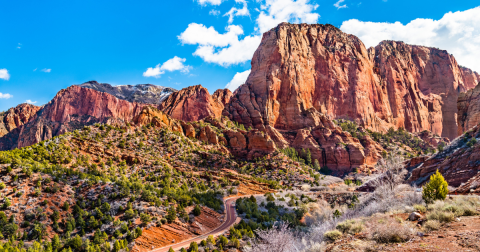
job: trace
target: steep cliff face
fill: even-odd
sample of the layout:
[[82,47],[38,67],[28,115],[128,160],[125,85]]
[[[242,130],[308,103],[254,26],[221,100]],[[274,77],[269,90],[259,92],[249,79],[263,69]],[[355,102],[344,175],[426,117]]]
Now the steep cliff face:
[[24,103],[17,106],[18,107],[11,108],[7,111],[0,115],[0,138],[15,129],[20,127],[29,121],[41,108],[41,107],[30,104]]
[[220,104],[221,104],[224,106],[229,103],[230,100],[233,95],[233,93],[228,89],[217,89],[212,96],[212,99]]
[[150,104],[160,104],[164,100],[172,93],[178,91],[172,88],[160,86],[149,84],[127,85],[112,86],[112,85],[105,83],[99,83],[96,81],[90,81],[79,85],[82,87],[93,89],[102,92],[108,93],[120,99],[126,100],[132,102],[136,102]]
[[456,117],[456,102],[458,93],[475,84],[464,84],[464,71],[460,70],[454,58],[445,51],[424,47],[407,45],[401,42],[386,41],[374,48],[367,50],[361,41],[355,36],[346,34],[331,25],[295,25],[284,23],[266,33],[252,60],[252,71],[245,84],[238,88],[224,110],[225,115],[247,126],[252,126],[263,131],[268,125],[280,130],[295,130],[318,126],[318,121],[312,112],[312,108],[332,119],[337,118],[350,119],[367,128],[377,131],[385,131],[391,127],[397,128],[402,127],[412,132],[429,130],[439,135],[452,139],[457,136]]
[[472,89],[460,94],[458,98],[457,104],[458,114],[458,135],[459,135],[480,123],[480,85]]
[[102,123],[106,122],[113,123],[131,122],[140,112],[145,105],[137,103],[133,103],[117,98],[111,94],[96,91],[92,89],[76,86],[72,86],[59,92],[52,101],[47,104],[40,110],[25,124],[21,127],[9,133],[0,139],[0,149],[5,150],[20,147],[28,146],[64,133],[95,123]]
[[480,81],[480,74],[470,69],[460,66],[460,68],[463,74],[464,80],[465,86],[466,84],[467,89],[471,89],[475,87]]
[[188,87],[173,93],[160,105],[160,109],[173,118],[185,121],[197,121],[210,116],[213,116],[217,118],[221,116],[224,107],[223,100],[228,100],[228,92],[223,92],[219,91],[215,97],[215,100],[210,94],[207,89],[199,85]]

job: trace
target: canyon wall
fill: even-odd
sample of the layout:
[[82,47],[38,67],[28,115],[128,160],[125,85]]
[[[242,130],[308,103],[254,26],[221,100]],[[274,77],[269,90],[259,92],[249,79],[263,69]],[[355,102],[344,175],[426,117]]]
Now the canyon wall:
[[397,128],[402,127],[411,132],[418,132],[426,130],[451,139],[457,137],[456,110],[456,102],[459,93],[475,85],[471,73],[467,79],[453,56],[442,50],[419,46],[408,45],[402,42],[384,41],[374,48],[366,49],[363,43],[355,36],[343,33],[336,27],[329,25],[298,25],[283,23],[263,35],[262,41],[251,62],[252,70],[245,84],[238,88],[224,110],[224,115],[247,126],[252,126],[262,130],[269,126],[282,130],[295,130],[318,126],[318,120],[312,117],[312,108],[332,119],[340,118],[352,120],[365,127],[377,131],[385,131],[391,127]]

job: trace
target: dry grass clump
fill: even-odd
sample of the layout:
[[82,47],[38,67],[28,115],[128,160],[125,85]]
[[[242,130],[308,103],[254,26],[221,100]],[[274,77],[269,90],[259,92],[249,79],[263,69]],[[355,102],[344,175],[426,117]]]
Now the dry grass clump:
[[476,209],[480,206],[480,199],[477,197],[455,197],[454,199],[450,199],[445,201],[436,201],[432,204],[426,208],[430,211],[427,215],[427,220],[436,220],[442,223],[445,222],[449,222],[454,221],[455,217],[466,216],[472,216],[480,214]]
[[425,213],[427,209],[424,205],[417,204],[416,203],[413,207],[415,211],[423,213]]
[[428,231],[438,230],[440,228],[441,224],[439,221],[435,220],[428,220],[426,223],[425,221],[424,228]]
[[336,230],[331,230],[333,231],[329,231],[324,234],[324,237],[332,241],[335,241],[342,237],[343,234],[340,231]]
[[371,219],[371,221],[367,223],[367,228],[369,235],[370,239],[374,240],[379,243],[395,243],[404,242],[412,238],[414,232],[408,223],[400,223],[395,219],[390,217],[376,218],[378,215]]
[[344,233],[352,234],[353,235],[361,232],[364,228],[364,227],[363,223],[355,220],[347,220],[338,224],[337,223],[336,229]]

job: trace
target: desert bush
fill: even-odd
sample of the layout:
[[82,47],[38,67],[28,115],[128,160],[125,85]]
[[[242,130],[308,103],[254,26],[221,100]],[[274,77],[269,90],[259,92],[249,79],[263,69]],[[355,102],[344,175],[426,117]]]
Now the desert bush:
[[455,218],[455,216],[453,212],[448,212],[439,210],[435,210],[427,214],[427,220],[436,220],[443,223],[444,222],[450,222],[454,220]]
[[422,194],[423,198],[427,204],[433,203],[436,200],[445,200],[446,197],[448,193],[448,184],[445,180],[441,174],[437,169],[436,173],[431,176],[430,175],[430,180],[423,188],[423,192]]
[[336,229],[344,233],[354,234],[359,233],[363,230],[363,223],[360,222],[355,220],[347,220],[338,224],[337,223]]
[[400,223],[392,218],[382,218],[378,219],[374,216],[371,221],[367,224],[367,228],[369,235],[370,239],[374,240],[380,243],[395,243],[404,242],[408,240],[412,237],[413,233],[413,229],[404,223]]
[[324,237],[332,241],[334,241],[340,238],[341,236],[342,238],[342,233],[340,231],[336,230],[331,230],[333,231],[329,231],[324,234]]
[[415,211],[425,213],[426,211],[426,207],[423,205],[417,204],[416,203],[413,207]]
[[424,227],[427,231],[438,230],[440,228],[441,224],[439,221],[435,220],[427,220],[429,221],[425,222]]

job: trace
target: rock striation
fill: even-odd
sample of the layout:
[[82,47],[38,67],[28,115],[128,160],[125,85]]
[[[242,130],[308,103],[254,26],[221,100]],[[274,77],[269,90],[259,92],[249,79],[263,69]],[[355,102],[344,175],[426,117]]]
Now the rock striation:
[[1,137],[14,130],[20,127],[29,121],[41,108],[41,107],[26,103],[23,103],[14,108],[10,108],[8,111],[4,112],[0,115],[0,137]]
[[161,110],[170,116],[175,119],[186,121],[198,121],[207,117],[211,116],[218,118],[222,115],[222,111],[224,107],[224,102],[228,102],[230,95],[231,97],[230,91],[220,90],[214,93],[214,96],[211,96],[207,89],[199,85],[188,87],[173,93],[165,100],[164,100],[160,106]]
[[62,90],[47,104],[42,108],[26,123],[22,126],[0,138],[0,149],[5,150],[28,146],[64,133],[96,123],[108,123],[112,124],[129,122],[133,120],[135,116],[139,114],[145,105],[120,99],[110,94],[101,92],[91,89],[78,86],[72,86]]
[[457,104],[458,112],[458,135],[460,135],[464,132],[470,129],[480,123],[480,86],[476,86],[475,88],[468,91],[460,94],[458,98]]
[[132,102],[151,104],[160,104],[164,100],[172,93],[178,91],[172,88],[160,86],[149,84],[127,85],[123,85],[113,86],[109,84],[105,83],[99,83],[96,81],[90,81],[79,85],[79,86],[96,90],[97,91],[108,93],[120,99],[126,100]]
[[442,50],[419,46],[408,45],[402,42],[384,41],[374,48],[366,49],[363,43],[355,36],[343,33],[336,27],[330,25],[282,24],[263,34],[262,42],[251,60],[252,70],[245,84],[238,88],[224,110],[224,114],[233,120],[248,126],[263,130],[270,126],[278,130],[296,130],[318,126],[318,121],[315,117],[315,111],[325,115],[331,119],[339,118],[352,120],[369,129],[377,131],[385,131],[392,127],[397,128],[402,127],[411,132],[419,132],[427,129],[438,135],[452,139],[457,136],[456,112],[456,102],[459,93],[475,85],[471,73],[468,78],[464,76],[468,71],[461,69],[453,56]]

